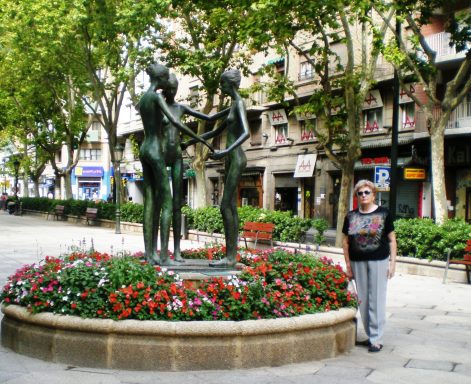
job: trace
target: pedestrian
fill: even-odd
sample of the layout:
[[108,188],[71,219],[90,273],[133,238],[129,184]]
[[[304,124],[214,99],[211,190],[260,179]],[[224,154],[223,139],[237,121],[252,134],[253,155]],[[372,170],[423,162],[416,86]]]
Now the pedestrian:
[[386,317],[386,303],[387,281],[394,276],[395,268],[397,247],[393,221],[387,208],[379,206],[375,203],[376,189],[374,184],[368,180],[360,180],[355,184],[354,193],[358,199],[358,208],[349,212],[345,218],[343,228],[343,248],[346,265],[346,273],[349,279],[354,279],[356,284],[362,321],[368,340],[358,343],[369,347],[369,352],[379,352],[383,346],[383,339]]

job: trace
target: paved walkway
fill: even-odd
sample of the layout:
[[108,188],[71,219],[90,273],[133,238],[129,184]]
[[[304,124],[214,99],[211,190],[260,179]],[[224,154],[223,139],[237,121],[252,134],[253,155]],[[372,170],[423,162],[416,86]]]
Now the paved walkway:
[[[384,349],[378,354],[369,354],[365,347],[355,347],[351,352],[336,358],[322,361],[246,370],[174,372],[140,372],[83,368],[50,363],[17,354],[0,346],[0,383],[19,384],[65,384],[69,383],[132,384],[178,383],[207,384],[241,383],[248,384],[280,383],[353,384],[365,383],[424,384],[471,384],[471,285],[456,283],[442,284],[441,279],[399,274],[389,283],[388,318]],[[111,229],[72,224],[28,216],[11,216],[0,211],[0,284],[22,264],[38,261],[48,255],[55,255],[66,252],[71,245],[88,248],[92,240],[97,250],[115,253],[123,250],[142,251],[143,245],[142,235],[133,233],[118,235]],[[183,248],[196,247],[196,242],[184,241]]]

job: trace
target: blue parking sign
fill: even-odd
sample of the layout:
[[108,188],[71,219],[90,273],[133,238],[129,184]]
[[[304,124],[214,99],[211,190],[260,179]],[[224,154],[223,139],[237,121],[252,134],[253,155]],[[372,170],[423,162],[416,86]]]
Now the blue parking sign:
[[389,191],[390,189],[390,172],[391,168],[387,167],[377,166],[375,169],[374,183],[377,190],[380,191]]

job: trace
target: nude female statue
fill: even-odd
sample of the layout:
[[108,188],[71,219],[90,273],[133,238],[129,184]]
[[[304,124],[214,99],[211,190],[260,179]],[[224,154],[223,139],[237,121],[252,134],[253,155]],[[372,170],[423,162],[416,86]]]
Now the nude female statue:
[[[137,107],[140,112],[144,129],[145,137],[140,149],[140,159],[142,164],[144,177],[144,215],[143,228],[146,259],[151,263],[164,265],[173,264],[168,255],[168,244],[172,211],[172,199],[167,171],[162,147],[164,142],[165,131],[164,116],[169,120],[176,128],[212,149],[210,145],[174,117],[167,105],[163,96],[155,91],[159,89],[165,90],[169,85],[169,69],[159,64],[153,64],[146,69],[152,83],[140,100]],[[157,256],[157,243],[159,223],[160,227],[160,257]]]

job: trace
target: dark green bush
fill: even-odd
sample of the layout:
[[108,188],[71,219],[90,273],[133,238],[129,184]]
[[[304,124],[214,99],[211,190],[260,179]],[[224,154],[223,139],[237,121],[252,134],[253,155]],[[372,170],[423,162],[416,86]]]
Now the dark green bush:
[[462,220],[458,219],[447,220],[443,225],[439,225],[430,219],[414,218],[416,219],[400,219],[395,222],[395,229],[397,238],[398,250],[399,255],[409,256],[423,259],[446,260],[446,255],[447,249],[452,249],[452,257],[460,257],[463,253],[466,241],[471,237],[471,225],[466,223]]

